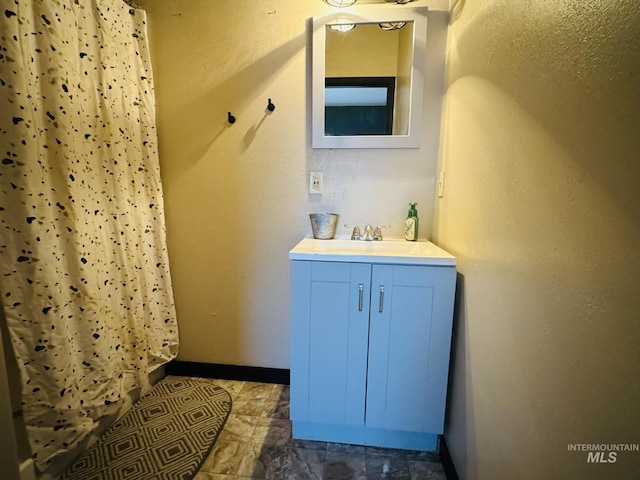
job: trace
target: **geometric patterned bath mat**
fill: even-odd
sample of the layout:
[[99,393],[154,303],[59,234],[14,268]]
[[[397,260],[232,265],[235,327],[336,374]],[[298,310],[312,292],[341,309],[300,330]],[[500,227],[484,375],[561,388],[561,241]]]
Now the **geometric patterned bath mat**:
[[161,380],[126,413],[112,425],[98,441],[78,458],[61,476],[60,480],[148,480],[154,479],[181,480],[191,480],[199,470],[223,428],[231,410],[231,398],[227,391],[211,383],[191,378],[177,377],[168,377]]

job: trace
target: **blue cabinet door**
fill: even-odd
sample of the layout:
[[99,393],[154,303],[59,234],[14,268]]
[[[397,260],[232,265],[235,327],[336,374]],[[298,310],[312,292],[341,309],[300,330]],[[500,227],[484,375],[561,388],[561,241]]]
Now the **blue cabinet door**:
[[372,288],[366,418],[366,427],[418,432],[442,433],[443,429],[452,322],[455,275],[455,268],[380,265],[373,265]]
[[371,265],[327,262],[292,261],[291,381],[291,420],[298,421],[357,426],[364,425],[370,292]]

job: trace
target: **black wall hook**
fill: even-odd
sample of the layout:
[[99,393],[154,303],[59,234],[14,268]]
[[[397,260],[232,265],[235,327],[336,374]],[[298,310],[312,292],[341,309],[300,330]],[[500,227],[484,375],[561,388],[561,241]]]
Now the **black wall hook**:
[[230,124],[234,124],[236,122],[236,118],[230,113],[232,112],[228,112],[228,121]]
[[272,103],[271,98],[269,98],[268,101],[267,109],[271,112],[272,112],[276,109],[275,104]]

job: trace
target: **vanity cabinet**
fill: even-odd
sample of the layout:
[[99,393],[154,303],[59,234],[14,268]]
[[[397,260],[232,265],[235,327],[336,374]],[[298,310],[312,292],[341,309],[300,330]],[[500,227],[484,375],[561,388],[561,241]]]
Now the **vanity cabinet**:
[[294,260],[292,264],[291,293],[291,416],[294,438],[422,450],[436,450],[437,435],[443,432],[456,274],[455,266],[426,266],[320,261]]

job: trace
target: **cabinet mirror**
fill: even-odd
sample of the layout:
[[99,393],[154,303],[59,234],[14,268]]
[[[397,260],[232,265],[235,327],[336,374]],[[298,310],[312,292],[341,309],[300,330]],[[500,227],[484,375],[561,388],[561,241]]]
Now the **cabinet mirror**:
[[386,8],[338,11],[313,19],[312,82],[312,148],[420,148],[422,111],[424,60],[426,37],[427,7],[412,8],[395,6]]

